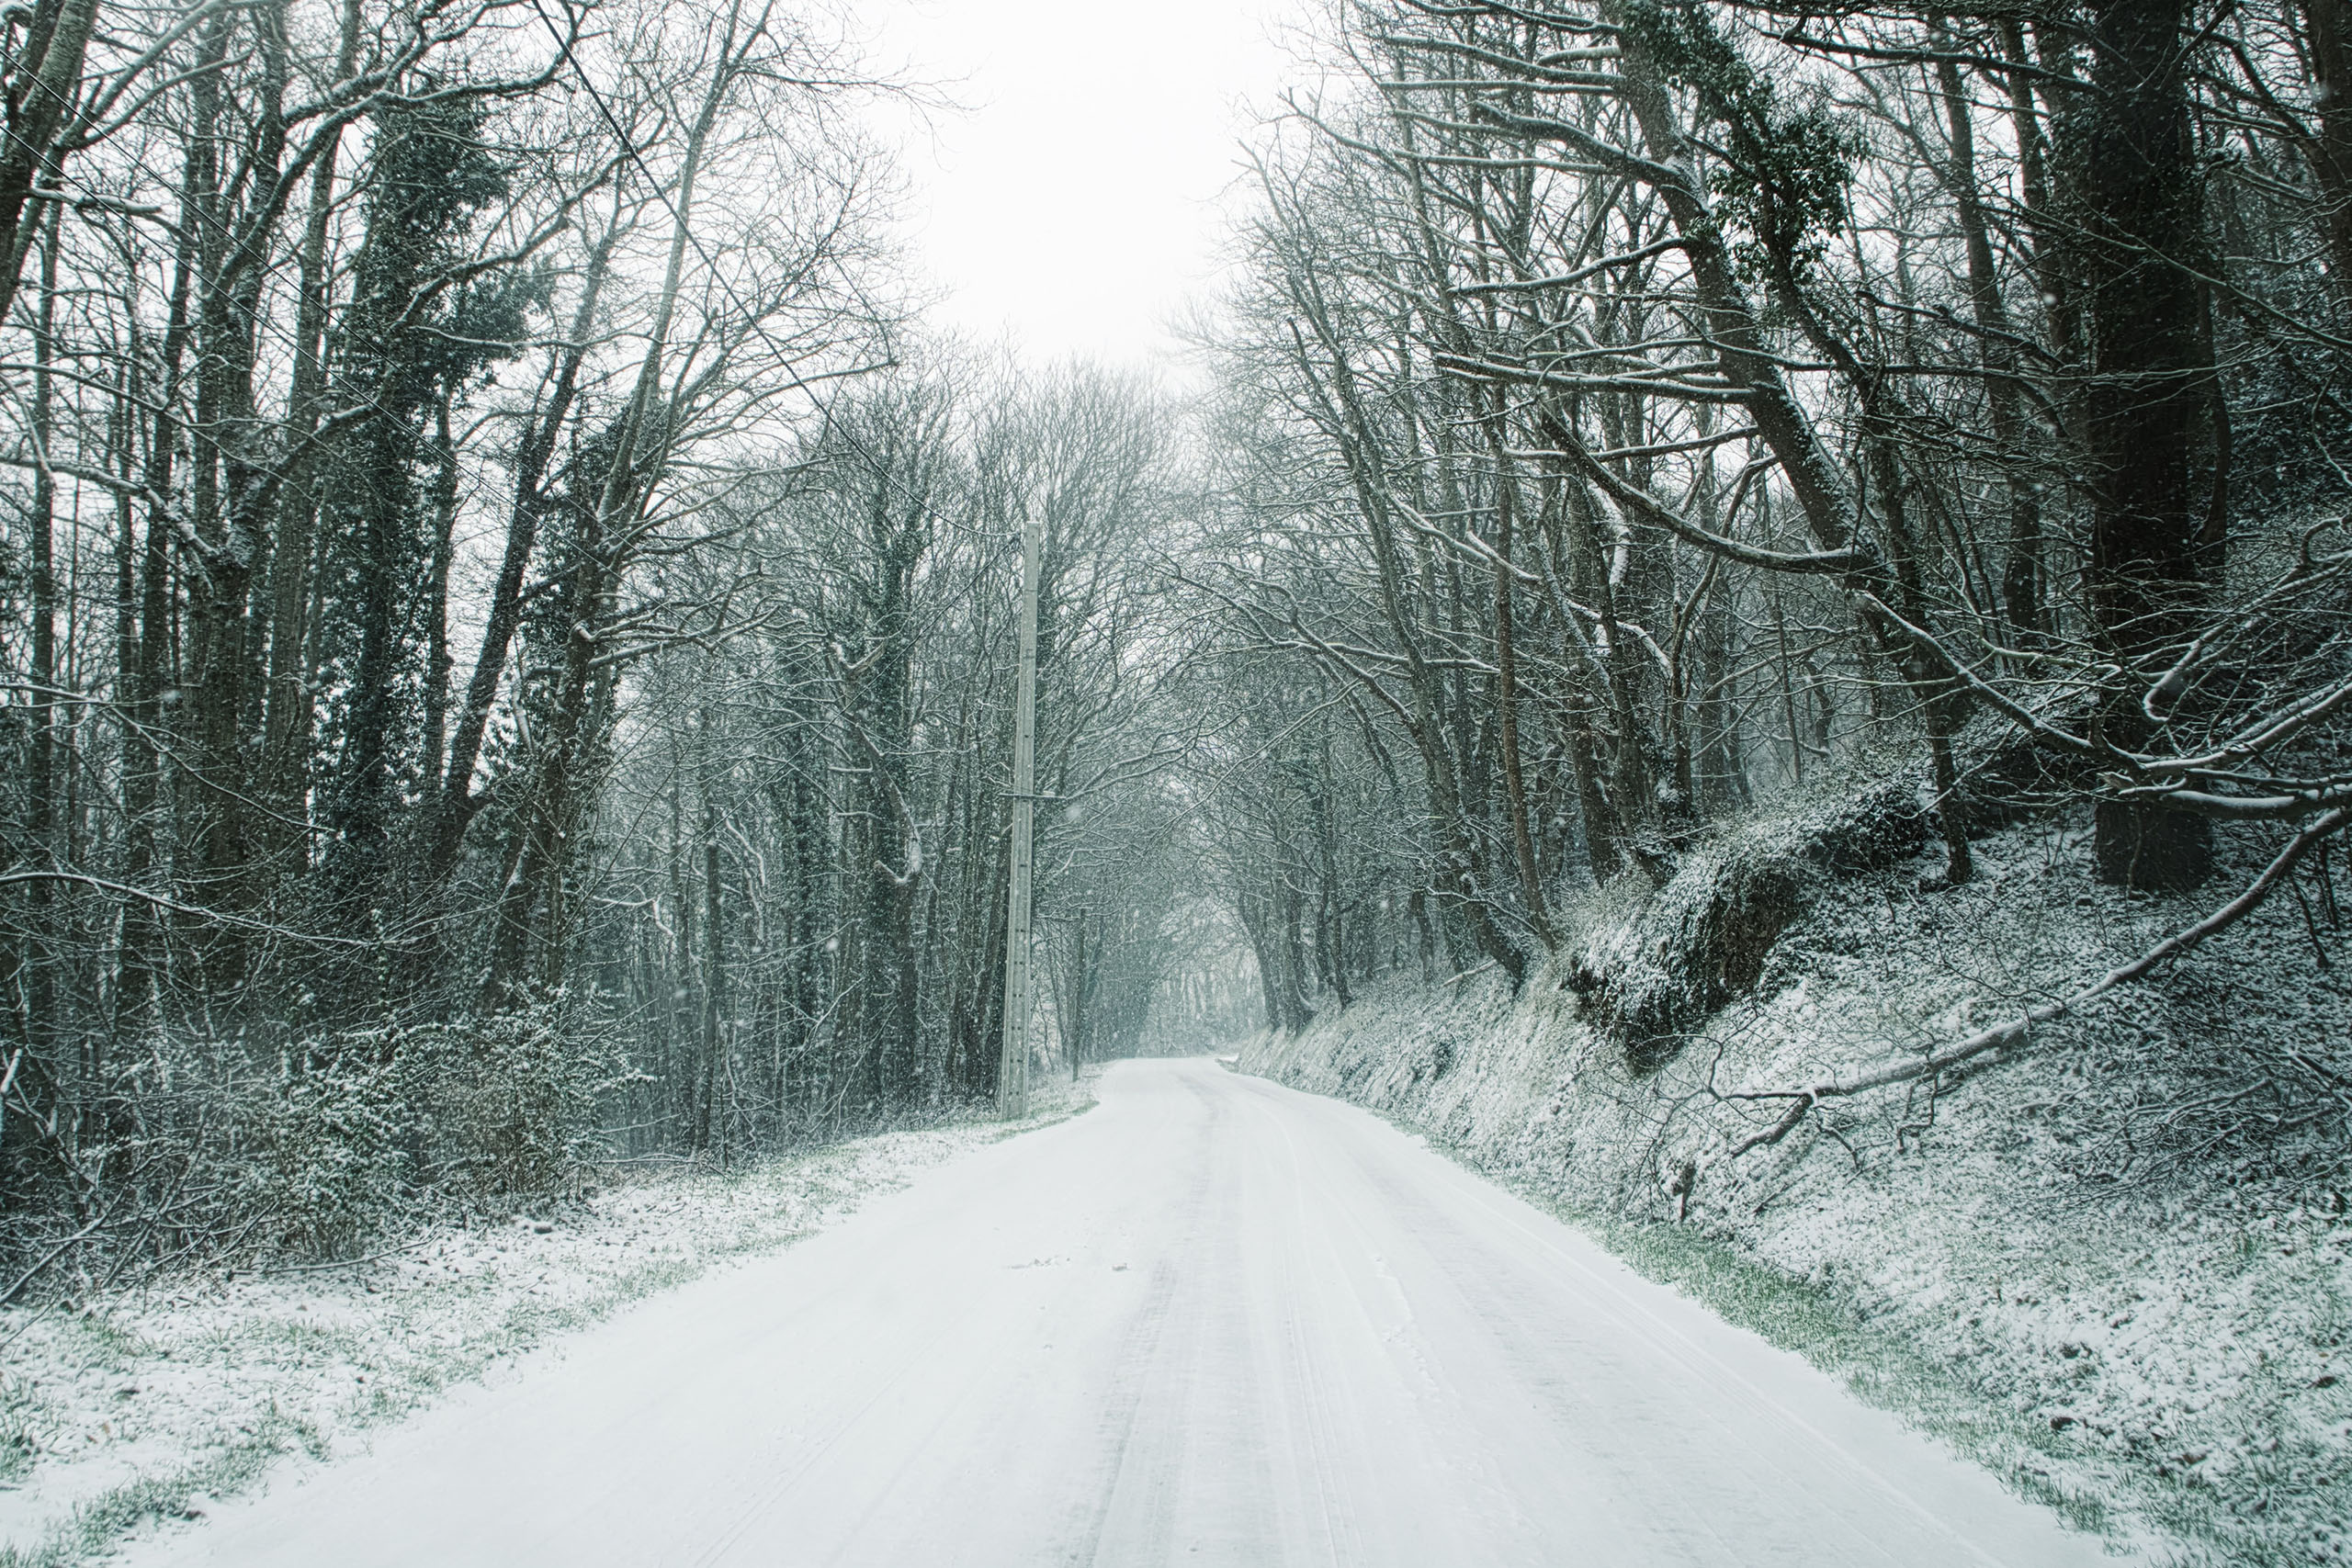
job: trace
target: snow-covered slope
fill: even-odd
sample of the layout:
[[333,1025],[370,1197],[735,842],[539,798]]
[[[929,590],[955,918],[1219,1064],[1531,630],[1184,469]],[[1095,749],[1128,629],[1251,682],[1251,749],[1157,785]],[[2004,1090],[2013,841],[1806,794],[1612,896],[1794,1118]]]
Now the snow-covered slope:
[[[1915,1056],[2066,991],[2205,912],[2202,902],[2120,894],[2089,881],[2086,820],[2016,828],[1979,841],[1980,880],[1956,890],[1937,886],[1934,859],[1889,854],[1862,874],[1795,855],[1814,824],[1785,818],[1749,826],[1697,852],[1655,898],[1619,890],[1587,901],[1561,950],[1514,998],[1491,970],[1450,983],[1376,985],[1295,1037],[1260,1037],[1243,1051],[1241,1069],[1364,1104],[1425,1130],[1469,1161],[1585,1219],[1637,1261],[1838,1371],[2003,1472],[2014,1485],[2127,1533],[2160,1531],[2186,1561],[2335,1562],[2352,1557],[2352,1223],[2346,1223],[2346,1109],[2352,1105],[2352,997],[2340,977],[2352,953],[2318,885],[2285,898],[2152,983],[2035,1031],[2024,1045],[1931,1081],[1832,1103],[1781,1142],[1733,1157],[1728,1150],[1788,1103],[1735,1099]],[[1696,995],[1714,982],[1685,973],[1693,931],[1758,864],[1796,869],[1765,922],[1767,949],[1669,1032],[1626,1030],[1620,997],[1643,986]]]

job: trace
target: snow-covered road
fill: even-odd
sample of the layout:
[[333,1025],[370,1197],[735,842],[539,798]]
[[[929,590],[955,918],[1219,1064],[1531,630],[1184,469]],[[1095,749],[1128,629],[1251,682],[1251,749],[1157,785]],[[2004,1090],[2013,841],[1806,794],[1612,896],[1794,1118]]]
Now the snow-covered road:
[[1623,1268],[1585,1238],[1358,1110],[1194,1063],[1125,1063],[1107,1074],[1096,1111],[942,1167],[808,1242],[642,1304],[493,1389],[473,1391],[379,1438],[372,1454],[322,1467],[133,1554],[135,1562],[298,1568],[870,1564],[2088,1564],[2110,1559],[1803,1364]]

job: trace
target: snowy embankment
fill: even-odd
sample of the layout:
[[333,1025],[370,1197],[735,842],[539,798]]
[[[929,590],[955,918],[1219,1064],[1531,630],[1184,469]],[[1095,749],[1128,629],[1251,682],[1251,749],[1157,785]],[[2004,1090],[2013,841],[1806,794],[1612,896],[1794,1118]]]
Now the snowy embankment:
[[143,1295],[99,1302],[76,1312],[0,1309],[0,1568],[70,1563],[103,1551],[127,1530],[156,1517],[198,1517],[288,1454],[323,1458],[354,1449],[368,1432],[429,1404],[455,1383],[512,1376],[514,1359],[638,1300],[815,1233],[926,1168],[1018,1132],[1061,1120],[1091,1102],[1091,1089],[1055,1082],[1024,1124],[977,1121],[873,1135],[740,1168],[628,1177],[571,1200],[529,1204],[507,1217],[436,1227],[367,1261],[303,1270],[187,1278]]
[[1940,888],[1924,833],[1850,803],[1826,815],[1751,825],[1694,852],[1657,896],[1616,892],[1571,913],[1571,937],[1514,998],[1491,971],[1448,983],[1375,987],[1295,1036],[1250,1041],[1240,1069],[1360,1102],[1427,1132],[1464,1159],[1580,1219],[1638,1265],[1819,1362],[2082,1522],[2185,1562],[2333,1562],[2352,1560],[2352,1254],[2346,1112],[2352,1105],[2352,990],[2314,961],[2313,942],[2345,952],[2316,888],[2312,923],[2289,897],[2145,986],[2033,1030],[2023,1043],[1928,1080],[1828,1103],[1779,1143],[1730,1153],[1790,1103],[1735,1097],[1818,1083],[1920,1055],[2072,989],[2205,912],[2201,901],[2121,894],[2089,880],[2086,821],[2015,827],[1980,840],[1977,882]]

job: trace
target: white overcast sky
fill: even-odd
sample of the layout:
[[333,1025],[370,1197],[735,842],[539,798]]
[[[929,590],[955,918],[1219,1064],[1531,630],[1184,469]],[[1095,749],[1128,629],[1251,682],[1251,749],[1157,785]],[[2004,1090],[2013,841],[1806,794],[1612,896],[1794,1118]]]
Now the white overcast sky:
[[1236,144],[1298,73],[1283,28],[1305,0],[1180,0],[1170,6],[1130,0],[862,0],[855,24],[872,36],[871,64],[933,85],[960,106],[916,120],[883,112],[876,129],[895,142],[909,187],[904,234],[919,276],[944,293],[929,318],[985,344],[1007,339],[1032,362],[1083,354],[1113,362],[1149,364],[1176,350],[1167,328],[1189,298],[1214,286],[1223,225],[1219,206],[1240,175]]

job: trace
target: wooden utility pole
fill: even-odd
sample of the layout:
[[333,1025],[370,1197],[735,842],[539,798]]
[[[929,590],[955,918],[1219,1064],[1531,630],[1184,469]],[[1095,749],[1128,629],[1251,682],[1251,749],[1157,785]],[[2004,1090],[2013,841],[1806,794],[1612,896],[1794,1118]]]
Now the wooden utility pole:
[[1038,522],[1032,516],[1023,521],[1022,610],[1019,637],[1012,791],[1012,831],[1002,1042],[998,1089],[998,1110],[1007,1118],[1023,1117],[1028,1111],[1028,1023],[1031,1008],[1031,918],[1035,790],[1034,743],[1036,672],[1036,633],[1040,543]]

